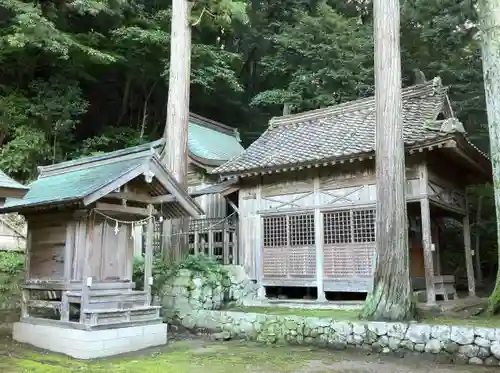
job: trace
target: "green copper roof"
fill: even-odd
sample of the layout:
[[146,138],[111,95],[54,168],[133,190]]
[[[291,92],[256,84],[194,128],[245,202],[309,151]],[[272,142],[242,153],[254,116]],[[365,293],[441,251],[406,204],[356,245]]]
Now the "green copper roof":
[[78,200],[94,192],[144,163],[144,157],[126,160],[93,166],[51,176],[42,177],[30,184],[28,192],[23,199],[16,199],[8,198],[3,208],[23,207],[60,202]]
[[189,125],[188,140],[188,149],[194,156],[210,160],[221,161],[226,161],[241,154],[244,150],[244,149],[236,137],[190,121]]
[[4,188],[21,189],[27,189],[27,187],[23,185],[11,178],[7,175],[4,172],[0,171],[0,188]]

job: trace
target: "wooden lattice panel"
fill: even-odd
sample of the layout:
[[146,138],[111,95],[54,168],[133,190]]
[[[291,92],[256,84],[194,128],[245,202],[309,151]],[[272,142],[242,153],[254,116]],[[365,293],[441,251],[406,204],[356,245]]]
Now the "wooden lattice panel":
[[287,278],[287,256],[285,252],[286,248],[264,247],[262,251],[263,270],[263,274],[264,278]]
[[335,245],[325,245],[324,250],[324,276],[326,279],[331,278],[350,278],[354,277],[361,278],[370,278],[372,275],[372,263],[375,246],[373,244],[360,246],[350,245],[343,246]]
[[324,244],[344,244],[352,242],[351,216],[351,211],[347,210],[343,210],[339,211],[327,212],[323,214]]
[[364,209],[362,210],[356,210],[352,211],[353,240],[353,242],[358,243],[364,243],[375,242],[375,209]]
[[343,210],[327,212],[323,214],[324,260],[324,274],[325,278],[333,278],[372,277],[372,263],[375,246],[375,208],[357,209]]
[[311,278],[316,276],[316,263],[315,246],[310,246],[306,247],[294,247],[290,248],[287,257],[287,272],[288,276],[296,278],[297,277]]
[[270,216],[263,219],[263,244],[265,248],[274,247],[284,247],[288,246],[288,235],[287,220],[287,216]]
[[304,213],[300,214],[272,216],[267,216],[263,218],[263,246],[262,250],[263,268],[263,273],[265,278],[314,278],[316,271],[315,238],[314,217],[314,213]]

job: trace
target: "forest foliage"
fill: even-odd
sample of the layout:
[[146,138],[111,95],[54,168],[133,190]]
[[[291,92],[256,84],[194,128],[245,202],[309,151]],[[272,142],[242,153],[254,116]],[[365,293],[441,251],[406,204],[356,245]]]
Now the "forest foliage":
[[[0,168],[21,181],[28,182],[36,176],[36,166],[53,163],[83,155],[112,150],[159,138],[163,131],[166,115],[170,22],[170,1],[152,0],[0,0]],[[281,113],[284,102],[291,104],[293,111],[302,111],[373,94],[373,35],[370,0],[284,0],[279,2],[266,0],[199,0],[193,2],[192,25],[191,111],[238,128],[246,146],[262,133],[270,117]],[[413,69],[419,68],[430,78],[439,75],[448,86],[453,108],[474,141],[482,150],[488,151],[487,123],[481,66],[480,35],[476,27],[475,0],[402,0],[402,67],[405,86],[413,82]],[[491,231],[486,218],[475,230]]]

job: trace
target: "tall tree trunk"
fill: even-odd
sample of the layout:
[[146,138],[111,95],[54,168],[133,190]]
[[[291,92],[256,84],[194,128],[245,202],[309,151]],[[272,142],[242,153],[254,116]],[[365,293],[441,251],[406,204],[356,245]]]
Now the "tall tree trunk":
[[[164,132],[165,146],[162,158],[167,167],[172,173],[176,180],[185,188],[187,188],[188,147],[187,149],[190,86],[191,50],[191,27],[189,21],[191,3],[186,0],[172,0],[172,9],[169,75],[169,83],[166,124]],[[179,260],[187,247],[186,243],[188,219],[176,219],[174,220],[165,220],[163,228],[163,248],[170,260]]]
[[497,231],[498,239],[499,261],[496,285],[494,290],[490,296],[488,310],[489,313],[495,313],[500,311],[500,0],[481,0],[479,3],[479,13],[480,27],[482,39],[482,51],[483,69],[486,101],[490,143],[490,156],[492,161],[494,194],[497,217]]
[[400,9],[399,0],[374,0],[375,82],[376,124],[376,150],[375,154],[376,164],[377,200],[376,211],[376,251],[374,289],[367,297],[362,314],[365,318],[379,320],[401,320],[413,318],[412,290],[409,269],[407,211],[405,196],[405,162],[402,119],[400,32]]

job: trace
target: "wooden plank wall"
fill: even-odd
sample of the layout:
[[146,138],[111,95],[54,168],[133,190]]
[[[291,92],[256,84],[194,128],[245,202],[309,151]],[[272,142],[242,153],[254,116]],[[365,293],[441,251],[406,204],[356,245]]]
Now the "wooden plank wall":
[[[308,169],[301,171],[278,174],[265,175],[248,181],[242,185],[239,193],[240,227],[240,239],[239,244],[241,261],[250,277],[255,280],[258,276],[261,245],[261,215],[277,214],[298,211],[310,211],[316,208],[326,211],[351,206],[373,205],[376,201],[375,169],[373,162],[346,165],[342,167],[315,169]],[[416,200],[420,199],[419,182],[416,161],[410,160],[406,171],[407,183],[407,200]]]
[[134,244],[131,225],[127,224],[119,224],[119,231],[115,234],[115,223],[109,220],[96,218],[88,224],[91,224],[92,243],[89,255],[91,276],[100,281],[115,279],[126,280],[132,280],[132,273]]
[[43,280],[64,280],[64,259],[66,235],[66,223],[54,215],[41,215],[27,221],[31,235],[30,268],[30,279]]
[[[200,206],[204,210],[206,218],[213,218],[224,219],[227,215],[227,204],[226,199],[219,194],[211,194],[209,195],[205,195],[195,198],[195,200]],[[191,176],[191,178],[188,178],[188,192],[192,192],[200,190],[215,184],[217,183],[217,180],[206,175],[197,174],[197,177]]]

